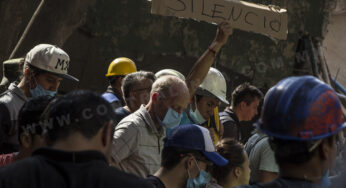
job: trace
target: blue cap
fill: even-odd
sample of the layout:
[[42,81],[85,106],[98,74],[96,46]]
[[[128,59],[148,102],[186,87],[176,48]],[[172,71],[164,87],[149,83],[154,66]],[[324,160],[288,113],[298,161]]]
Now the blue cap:
[[224,166],[228,164],[228,160],[223,157],[218,153],[216,151],[209,133],[208,129],[197,125],[191,124],[183,125],[173,128],[165,143],[165,147],[173,147],[201,151],[207,159],[218,166]]

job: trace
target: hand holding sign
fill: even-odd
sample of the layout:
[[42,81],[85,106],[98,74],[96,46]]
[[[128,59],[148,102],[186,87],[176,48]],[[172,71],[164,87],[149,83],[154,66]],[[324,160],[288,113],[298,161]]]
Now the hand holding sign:
[[221,43],[221,44],[225,44],[226,43],[228,38],[233,32],[233,28],[230,23],[226,22],[221,22],[223,23],[220,23],[218,27],[216,36],[215,41],[217,41]]

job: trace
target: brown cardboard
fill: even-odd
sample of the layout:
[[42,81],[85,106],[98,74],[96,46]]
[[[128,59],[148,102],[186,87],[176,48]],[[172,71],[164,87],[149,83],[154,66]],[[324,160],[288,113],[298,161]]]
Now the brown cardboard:
[[237,0],[152,0],[152,6],[151,13],[166,16],[171,16],[195,19],[199,21],[205,21],[211,23],[220,23],[224,21],[228,21],[231,22],[233,27],[239,29],[267,35],[279,39],[285,40],[287,37],[287,10],[278,7],[261,5]]

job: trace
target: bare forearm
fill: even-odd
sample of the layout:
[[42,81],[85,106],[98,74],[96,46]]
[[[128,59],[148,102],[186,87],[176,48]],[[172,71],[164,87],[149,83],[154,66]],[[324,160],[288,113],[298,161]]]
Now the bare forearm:
[[217,31],[215,39],[212,42],[208,48],[197,61],[193,66],[191,70],[186,79],[186,83],[189,89],[190,94],[191,98],[194,94],[199,85],[202,83],[208,72],[215,59],[216,55],[227,41],[228,37],[232,34],[232,29],[230,24],[228,23],[221,23],[218,28]]

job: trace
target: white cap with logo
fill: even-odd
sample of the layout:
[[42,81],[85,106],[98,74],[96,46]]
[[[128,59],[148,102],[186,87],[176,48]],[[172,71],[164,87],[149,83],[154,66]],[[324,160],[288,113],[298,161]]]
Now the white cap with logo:
[[28,52],[25,59],[25,63],[27,63],[35,67],[46,71],[55,74],[60,77],[75,81],[79,81],[78,79],[72,76],[67,73],[70,61],[70,59],[67,53],[61,49],[53,45],[49,44],[39,44],[32,49]]

